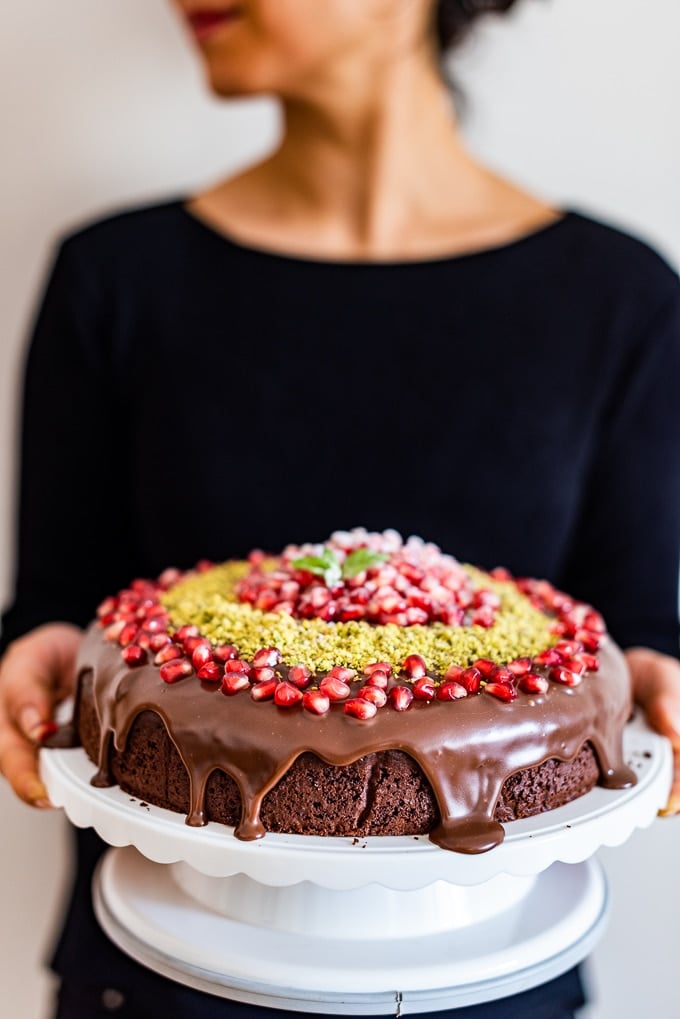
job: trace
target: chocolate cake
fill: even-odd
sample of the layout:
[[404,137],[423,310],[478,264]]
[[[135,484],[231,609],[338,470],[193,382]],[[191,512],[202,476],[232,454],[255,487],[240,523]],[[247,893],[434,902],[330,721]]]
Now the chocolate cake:
[[184,813],[190,826],[215,821],[233,827],[237,839],[257,839],[268,831],[329,836],[427,835],[442,848],[468,853],[485,852],[502,842],[505,823],[561,806],[600,784],[610,788],[628,787],[636,780],[622,760],[622,731],[631,709],[630,686],[623,656],[607,635],[600,614],[541,581],[512,578],[504,569],[487,573],[462,565],[423,540],[357,530],[337,533],[323,546],[290,546],[276,559],[254,552],[247,562],[203,563],[185,574],[169,569],[155,581],[138,580],[101,605],[81,650],[74,722],[81,743],[98,768],[93,785],[115,784],[142,800]]

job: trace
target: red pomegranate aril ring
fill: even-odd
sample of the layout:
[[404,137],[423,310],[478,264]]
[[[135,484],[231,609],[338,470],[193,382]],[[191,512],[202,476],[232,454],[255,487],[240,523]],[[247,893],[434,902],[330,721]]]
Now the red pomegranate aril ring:
[[256,682],[262,682],[275,679],[278,679],[277,674],[274,669],[268,666],[258,668],[252,668],[252,679]]
[[163,663],[160,668],[160,677],[165,682],[171,684],[193,674],[193,669],[190,661],[184,657]]
[[171,643],[159,650],[154,659],[155,665],[162,665],[173,660],[183,658],[183,653],[180,647],[177,644]]
[[123,648],[121,652],[122,657],[128,666],[133,667],[137,667],[147,662],[147,651],[142,647],[136,644],[130,644]]
[[323,692],[333,702],[342,701],[349,697],[351,690],[349,685],[333,677],[327,676],[320,681],[319,687]]
[[237,659],[239,655],[238,649],[232,644],[217,645],[213,650],[213,655],[215,659],[222,662],[226,662],[233,659]]
[[165,633],[159,633],[152,636],[150,640],[150,649],[155,652],[159,652],[163,648],[172,643],[169,634]]
[[103,617],[114,613],[117,607],[117,600],[113,597],[107,597],[101,602],[96,611],[97,617],[101,619]]
[[548,648],[533,657],[533,664],[545,667],[557,666],[561,664],[563,660],[563,656],[554,648]]
[[245,674],[236,672],[225,672],[222,681],[221,691],[230,696],[240,692],[246,689],[250,689],[250,683],[248,678]]
[[399,685],[391,688],[388,694],[388,700],[393,709],[401,712],[407,710],[411,704],[414,698],[411,689],[406,686]]
[[549,688],[549,682],[545,677],[536,673],[530,672],[520,677],[518,684],[519,689],[523,692],[529,694],[545,694]]
[[217,682],[221,681],[223,674],[222,667],[217,663],[211,660],[202,665],[197,671],[197,677],[201,680],[209,682]]
[[583,646],[578,640],[560,640],[555,646],[555,650],[565,659],[571,658],[576,654],[583,651]]
[[134,622],[128,622],[122,629],[118,637],[118,642],[121,647],[124,647],[134,642],[139,631],[139,626]]
[[586,651],[592,653],[596,652],[601,647],[602,641],[602,636],[597,632],[578,627],[574,632],[575,637],[583,646]]
[[251,696],[253,700],[258,701],[273,699],[278,682],[276,679],[270,679],[254,684],[256,685],[251,686]]
[[234,659],[230,659],[225,664],[225,672],[230,673],[242,674],[247,676],[251,676],[252,668],[249,663],[242,660]]
[[328,712],[330,705],[330,700],[328,696],[320,690],[308,690],[303,695],[302,701],[303,707],[307,711],[317,715],[322,715]]
[[274,703],[280,707],[289,707],[301,702],[303,699],[303,692],[291,683],[284,681],[277,683],[274,693]]
[[559,684],[571,687],[579,685],[582,681],[582,677],[564,666],[559,666],[551,669],[549,675],[551,680]]
[[522,657],[509,662],[506,666],[515,677],[520,677],[531,672],[532,666],[532,659],[529,657]]
[[513,686],[503,683],[490,682],[484,686],[484,692],[489,694],[504,702],[509,702],[517,698],[517,693]]
[[465,668],[458,681],[466,689],[468,693],[473,694],[478,693],[481,685],[482,675],[478,669],[474,667]]
[[[594,654],[586,652],[580,652],[572,657],[571,662],[583,667],[584,671],[593,671],[595,672],[599,670],[599,658]],[[569,663],[565,663],[569,667],[570,667]]]
[[212,661],[212,649],[210,644],[207,642],[196,645],[193,650],[191,656],[192,664],[195,669],[198,670],[208,663]]
[[413,692],[414,698],[423,701],[430,701],[434,699],[436,695],[436,687],[433,680],[426,676],[418,679],[413,683]]
[[404,661],[402,667],[403,671],[412,679],[418,679],[427,676],[427,667],[424,658],[417,654],[410,654]]
[[179,643],[183,643],[188,637],[199,637],[200,633],[199,628],[195,625],[184,625],[177,630],[173,636],[173,639]]
[[357,693],[357,697],[367,700],[374,704],[379,708],[384,706],[387,702],[387,695],[384,690],[378,687],[369,685],[362,686]]
[[192,655],[196,649],[203,646],[211,649],[210,643],[206,637],[190,635],[181,642],[184,650],[187,655]]
[[444,681],[450,680],[456,682],[460,682],[461,678],[465,671],[464,667],[455,664],[451,664],[443,676]]
[[374,670],[366,679],[366,684],[383,690],[387,689],[389,681],[388,676],[386,673],[379,670]]
[[117,642],[122,631],[127,624],[124,620],[118,620],[110,625],[104,630],[103,635],[105,640],[111,642]]
[[377,713],[377,709],[376,705],[366,700],[358,698],[354,698],[345,702],[344,707],[344,712],[349,715],[361,720],[367,720],[373,718]]
[[339,666],[335,666],[329,671],[327,678],[337,679],[347,684],[356,677],[356,671],[350,668]]
[[443,701],[449,701],[461,699],[468,696],[467,690],[459,683],[454,680],[446,680],[437,687],[436,694],[437,699]]
[[497,667],[496,663],[489,659],[479,659],[474,662],[472,667],[476,668],[481,674],[485,678],[491,677]]
[[384,672],[388,676],[392,673],[391,664],[384,661],[367,664],[362,671],[365,676],[369,676],[376,671]]
[[287,678],[289,682],[293,683],[296,687],[301,689],[307,686],[311,680],[311,671],[303,664],[299,663],[294,665],[289,668]]
[[490,678],[495,683],[500,683],[508,685],[512,685],[515,681],[515,677],[511,670],[505,667],[499,666],[494,669],[494,670]]
[[276,648],[271,647],[258,650],[253,657],[252,664],[254,668],[269,667],[273,667],[279,664],[281,660],[281,652]]

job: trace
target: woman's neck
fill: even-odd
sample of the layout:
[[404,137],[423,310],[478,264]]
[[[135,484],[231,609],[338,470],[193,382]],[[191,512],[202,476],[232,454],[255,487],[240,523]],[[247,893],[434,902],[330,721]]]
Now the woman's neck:
[[312,256],[369,259],[424,258],[503,243],[545,224],[557,213],[493,175],[470,158],[461,141],[451,98],[432,61],[423,53],[412,53],[387,67],[370,69],[374,79],[369,83],[349,65],[346,75],[338,68],[303,93],[282,98],[283,134],[281,145],[268,159],[196,198],[192,204],[194,212],[222,231],[251,244]]

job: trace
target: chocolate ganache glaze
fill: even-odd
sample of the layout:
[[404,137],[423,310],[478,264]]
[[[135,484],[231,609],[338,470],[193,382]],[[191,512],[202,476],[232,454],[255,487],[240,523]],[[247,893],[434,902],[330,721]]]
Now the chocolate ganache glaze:
[[[170,684],[161,681],[158,667],[147,663],[131,670],[122,660],[119,646],[103,641],[101,629],[94,623],[83,641],[78,668],[80,680],[91,679],[93,701],[98,721],[98,770],[92,784],[104,787],[115,783],[110,767],[111,746],[122,752],[136,718],[151,710],[161,719],[190,777],[188,825],[206,824],[205,803],[207,780],[218,769],[236,781],[241,799],[241,818],[234,835],[241,840],[255,840],[266,834],[260,815],[263,798],[285,775],[300,756],[309,752],[331,766],[345,766],[375,752],[399,750],[418,763],[434,794],[441,818],[428,837],[443,849],[480,854],[502,843],[505,829],[494,817],[494,809],[506,779],[551,759],[570,762],[586,744],[592,745],[600,770],[600,783],[609,788],[625,788],[635,783],[635,776],[622,760],[621,733],[631,711],[630,683],[623,655],[608,637],[602,638],[599,672],[573,687],[551,682],[546,692],[521,696],[508,704],[492,696],[470,696],[454,702],[414,700],[407,711],[381,710],[365,721],[348,716],[339,702],[320,717],[297,706],[282,708],[271,702],[257,702],[247,695],[225,696],[215,683],[201,682],[195,676]],[[278,669],[285,678],[286,665]]]

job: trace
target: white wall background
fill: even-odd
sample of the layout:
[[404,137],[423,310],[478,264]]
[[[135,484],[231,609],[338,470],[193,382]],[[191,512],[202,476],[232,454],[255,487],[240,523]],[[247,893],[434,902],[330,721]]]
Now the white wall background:
[[[0,594],[4,601],[10,588],[17,375],[32,304],[55,237],[82,220],[125,204],[185,192],[256,157],[270,146],[276,133],[276,112],[265,103],[218,104],[205,95],[196,64],[164,0],[117,0],[112,4],[85,0],[36,0],[5,6],[0,50],[0,323]],[[457,75],[468,96],[467,135],[474,148],[495,166],[552,199],[606,216],[648,238],[680,266],[680,60],[680,6],[676,0],[527,0],[515,17],[487,25],[457,59]],[[603,852],[614,901],[612,923],[590,967],[594,1001],[587,1019],[677,1019],[680,1009],[676,975],[680,954],[676,882],[680,821],[666,821],[634,837],[624,848]],[[40,965],[56,920],[67,861],[65,824],[59,815],[38,815],[13,801],[4,786],[0,790],[0,1013],[14,1019],[42,1019],[49,1014],[50,979]]]

